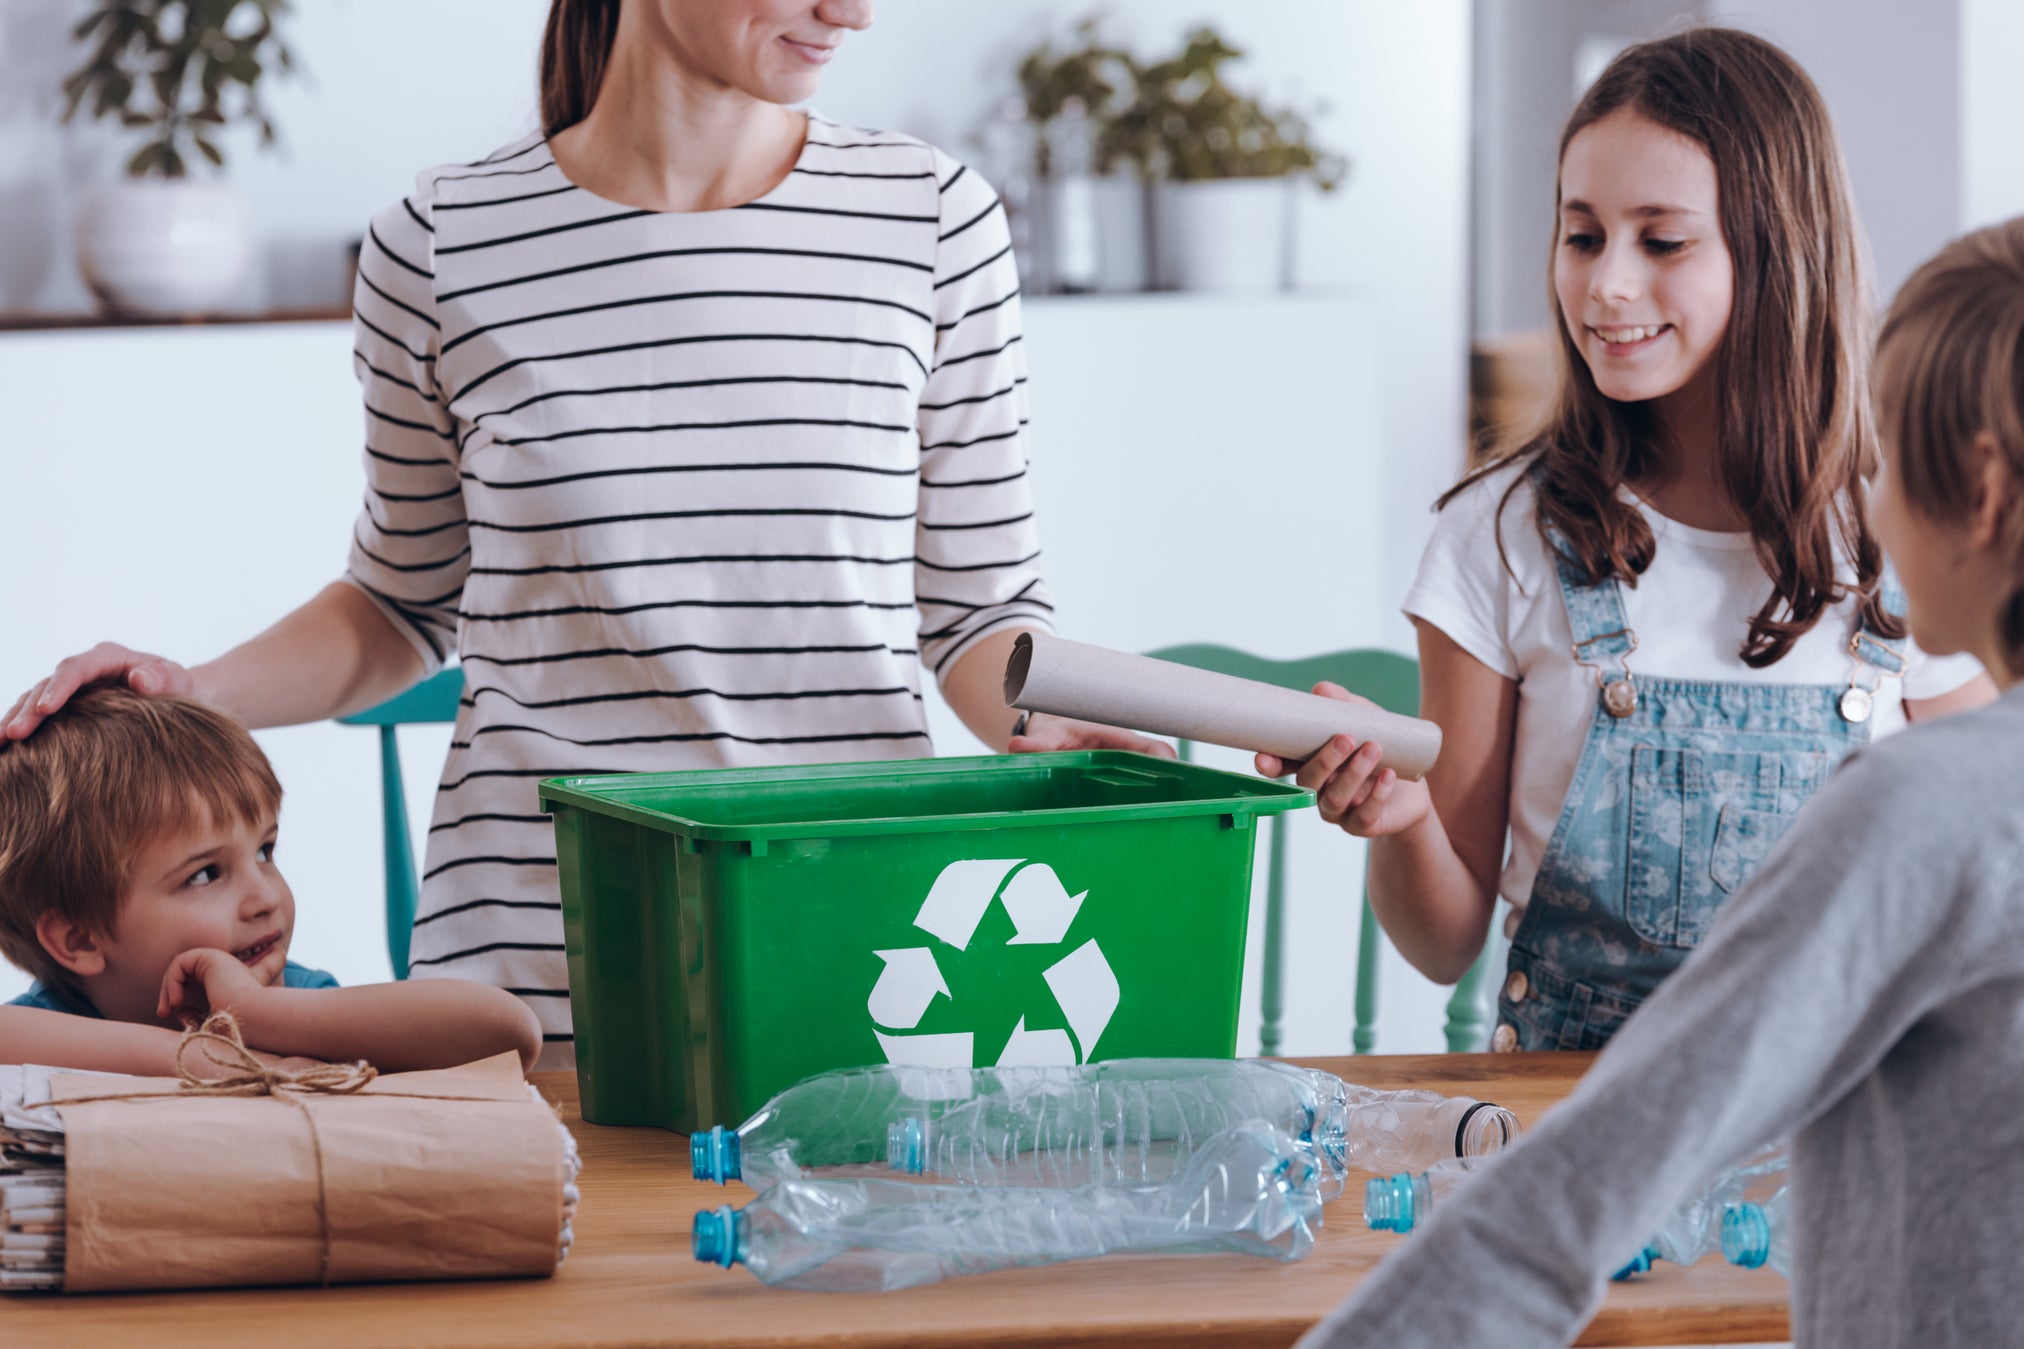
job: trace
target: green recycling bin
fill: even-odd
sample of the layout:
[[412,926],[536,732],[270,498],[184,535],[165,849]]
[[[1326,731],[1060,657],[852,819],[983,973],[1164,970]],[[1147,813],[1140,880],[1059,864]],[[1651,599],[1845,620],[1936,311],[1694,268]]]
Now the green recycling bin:
[[583,1118],[605,1125],[654,1125],[682,1132],[741,1121],[779,1089],[820,1070],[885,1062],[964,1067],[1144,1056],[1230,1057],[1234,1054],[1257,818],[1308,804],[1312,793],[1282,783],[1121,751],[555,778],[539,784],[541,804],[554,817]]

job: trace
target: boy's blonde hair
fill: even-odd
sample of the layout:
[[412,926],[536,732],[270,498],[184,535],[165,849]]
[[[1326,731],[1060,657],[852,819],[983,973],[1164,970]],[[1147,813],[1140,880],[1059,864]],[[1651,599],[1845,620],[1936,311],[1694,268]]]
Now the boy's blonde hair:
[[262,821],[278,810],[282,793],[268,760],[242,725],[219,711],[186,698],[141,696],[120,686],[98,685],[83,689],[26,740],[0,751],[0,953],[45,984],[75,990],[69,975],[42,947],[35,930],[41,916],[52,910],[97,936],[113,932],[132,864],[145,846],[166,834],[231,821]]
[[[1922,265],[1899,290],[1879,337],[1874,390],[1880,430],[1893,455],[1906,501],[1929,520],[1960,521],[1972,508],[1977,463],[1971,452],[1978,436],[1990,436],[2014,483],[2024,488],[2024,216],[1965,235]],[[2015,585],[2001,616],[2001,635],[2012,657],[2024,658],[2024,512],[2010,519]]]

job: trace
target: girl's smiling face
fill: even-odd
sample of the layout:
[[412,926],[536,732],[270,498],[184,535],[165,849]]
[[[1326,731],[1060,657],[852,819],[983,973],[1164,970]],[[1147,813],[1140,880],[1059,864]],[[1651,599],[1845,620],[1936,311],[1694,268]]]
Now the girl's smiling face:
[[1561,164],[1559,229],[1552,275],[1562,320],[1602,394],[1616,401],[1639,402],[1674,395],[1711,370],[1729,323],[1734,291],[1733,262],[1720,226],[1716,167],[1702,146],[1625,107],[1585,127],[1569,142]]

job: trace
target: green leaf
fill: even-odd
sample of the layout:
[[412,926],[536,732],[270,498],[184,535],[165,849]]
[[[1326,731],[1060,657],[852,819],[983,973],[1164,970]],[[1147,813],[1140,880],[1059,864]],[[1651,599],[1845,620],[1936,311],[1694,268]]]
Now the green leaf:
[[213,101],[206,104],[190,114],[191,120],[198,121],[214,125],[226,125],[226,119]]
[[186,164],[180,153],[171,146],[165,146],[163,159],[165,176],[173,178],[181,178],[187,176]]
[[224,161],[222,154],[214,144],[201,137],[194,137],[194,142],[199,150],[208,161],[217,167],[223,167]]
[[129,128],[143,128],[155,125],[155,120],[142,113],[129,109],[122,109],[120,116],[122,125]]
[[140,149],[129,161],[126,170],[129,176],[142,177],[153,171],[162,160],[166,147],[162,142],[152,142]]
[[83,40],[96,28],[107,21],[112,11],[101,10],[84,19],[73,28],[72,35],[75,40]]

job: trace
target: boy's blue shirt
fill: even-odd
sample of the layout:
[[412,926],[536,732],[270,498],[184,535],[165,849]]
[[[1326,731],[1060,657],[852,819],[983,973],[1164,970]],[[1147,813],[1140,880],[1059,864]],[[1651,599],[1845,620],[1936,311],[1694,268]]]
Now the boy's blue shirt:
[[[37,981],[23,994],[11,1000],[9,1005],[17,1005],[102,1019],[101,1014],[88,1003],[74,1002],[60,990],[51,988]],[[337,980],[327,972],[287,961],[283,973],[283,986],[291,988],[323,988],[340,986]]]

